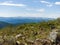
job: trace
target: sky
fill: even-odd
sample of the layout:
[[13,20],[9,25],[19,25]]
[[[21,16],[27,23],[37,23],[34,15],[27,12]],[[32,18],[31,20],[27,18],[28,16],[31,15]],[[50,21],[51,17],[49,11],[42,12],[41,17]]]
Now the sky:
[[52,18],[56,18],[60,17],[60,0],[0,0],[0,17],[43,17]]

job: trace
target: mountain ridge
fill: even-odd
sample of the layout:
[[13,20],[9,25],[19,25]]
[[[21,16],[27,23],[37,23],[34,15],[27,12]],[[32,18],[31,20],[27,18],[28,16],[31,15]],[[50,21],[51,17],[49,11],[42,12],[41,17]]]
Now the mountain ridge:
[[13,24],[22,23],[28,23],[31,22],[29,23],[34,22],[39,22],[43,21],[52,20],[54,18],[49,18],[37,17],[0,17],[0,21],[1,21]]

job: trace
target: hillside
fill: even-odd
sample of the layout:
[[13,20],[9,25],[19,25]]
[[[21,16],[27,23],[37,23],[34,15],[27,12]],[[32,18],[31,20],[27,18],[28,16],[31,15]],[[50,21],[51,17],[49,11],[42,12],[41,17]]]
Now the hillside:
[[[23,24],[21,25],[20,24],[16,26],[12,26],[12,25],[8,26],[7,27],[0,29],[0,36],[3,36],[4,39],[6,39],[6,40],[10,40],[11,36],[13,36],[13,39],[14,39],[20,42],[20,43],[27,43],[27,45],[29,45],[29,43],[27,43],[26,41],[35,41],[36,39],[46,39],[49,36],[49,33],[51,32],[52,29],[54,28],[54,29],[60,29],[60,19],[59,18],[55,20],[50,20],[46,22],[46,21],[40,22],[40,23],[27,23],[27,24]],[[4,36],[6,36],[6,38]],[[16,37],[17,39],[15,39]],[[7,45],[9,45],[6,43]],[[11,42],[10,42],[11,43]],[[12,44],[11,45],[12,45]],[[31,44],[30,45],[31,45]]]
[[4,28],[4,27],[12,25],[13,24],[11,24],[7,22],[0,21],[0,28]]

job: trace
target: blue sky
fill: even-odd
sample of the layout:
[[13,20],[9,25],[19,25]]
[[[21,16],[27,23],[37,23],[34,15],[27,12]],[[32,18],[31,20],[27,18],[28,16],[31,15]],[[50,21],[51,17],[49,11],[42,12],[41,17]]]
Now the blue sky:
[[42,17],[55,18],[60,17],[60,0],[0,0],[0,17]]

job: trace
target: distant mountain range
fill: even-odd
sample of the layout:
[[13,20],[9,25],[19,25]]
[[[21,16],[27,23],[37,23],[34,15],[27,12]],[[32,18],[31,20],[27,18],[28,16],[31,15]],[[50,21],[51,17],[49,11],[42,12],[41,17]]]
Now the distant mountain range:
[[29,23],[36,22],[34,23],[44,21],[52,20],[52,18],[48,18],[36,17],[0,17],[0,27],[3,27],[9,24],[20,24]]
[[48,18],[36,17],[38,18],[34,17],[0,17],[0,21],[1,21],[13,24],[24,23],[26,23],[37,22],[45,21],[52,20],[52,18]]

